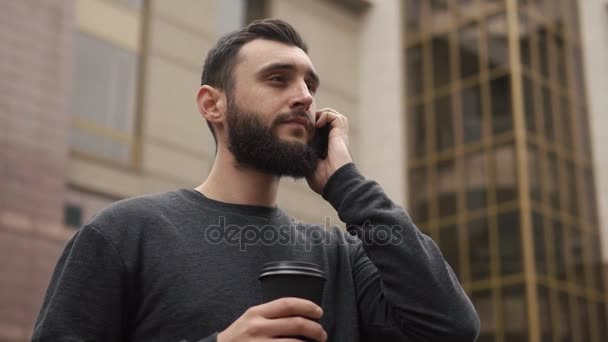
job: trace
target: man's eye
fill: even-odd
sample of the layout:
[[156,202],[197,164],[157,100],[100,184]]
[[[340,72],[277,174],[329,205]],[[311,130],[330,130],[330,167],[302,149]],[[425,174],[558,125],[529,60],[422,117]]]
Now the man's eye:
[[271,81],[278,82],[283,82],[285,81],[285,77],[278,75],[274,75],[276,76],[272,76],[268,78],[270,82]]
[[308,89],[310,92],[310,93],[314,95],[316,91],[316,90],[315,86],[311,84],[307,84]]

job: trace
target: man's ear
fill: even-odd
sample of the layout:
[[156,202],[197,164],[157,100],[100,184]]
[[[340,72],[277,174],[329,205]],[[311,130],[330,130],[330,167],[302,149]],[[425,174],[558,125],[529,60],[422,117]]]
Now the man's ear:
[[226,98],[223,91],[207,85],[202,85],[199,89],[196,95],[196,99],[199,112],[206,120],[212,123],[222,123],[224,120],[224,115],[226,111]]

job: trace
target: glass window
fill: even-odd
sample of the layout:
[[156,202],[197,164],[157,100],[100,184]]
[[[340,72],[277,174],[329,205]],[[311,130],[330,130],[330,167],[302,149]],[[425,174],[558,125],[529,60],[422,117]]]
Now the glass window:
[[572,341],[572,332],[571,327],[572,325],[570,320],[569,313],[571,312],[569,304],[569,299],[567,293],[559,293],[559,310],[556,310],[555,315],[556,313],[557,323],[556,325],[557,329],[558,341],[564,341],[562,342]]
[[534,146],[530,145],[528,149],[528,166],[529,186],[531,199],[534,201],[540,202],[542,193],[541,180],[540,163],[538,149]]
[[553,236],[553,246],[555,265],[556,276],[558,280],[566,281],[566,269],[565,256],[564,258],[565,251],[564,247],[565,243],[564,238],[564,232],[562,224],[556,220],[552,220]]
[[431,42],[432,46],[433,75],[433,87],[438,88],[447,85],[451,80],[451,68],[449,48],[449,34],[434,37]]
[[496,304],[491,289],[483,289],[485,290],[474,291],[471,296],[471,299],[480,318],[481,324],[479,337],[476,342],[494,341],[494,336],[496,333],[496,325],[495,308]]
[[554,141],[555,140],[553,120],[553,115],[552,96],[550,88],[545,85],[542,90],[543,110],[543,115],[545,131],[544,131],[546,139],[550,141]]
[[505,336],[504,342],[518,342],[525,341],[528,335],[527,330],[527,318],[526,301],[524,285],[518,285],[514,286],[503,288],[502,293],[503,307],[502,305]]
[[465,158],[465,185],[467,209],[472,210],[482,208],[487,206],[487,197],[486,193],[488,185],[487,178],[487,172],[485,155],[483,151],[467,155]]
[[456,214],[458,206],[457,203],[457,194],[458,184],[457,180],[454,159],[450,160],[439,162],[437,166],[438,167],[437,178],[439,203],[438,204],[440,216],[447,216]]
[[474,220],[473,220],[468,223],[469,249],[471,277],[473,281],[486,279],[490,277],[490,272],[491,258],[489,242],[489,230],[488,221],[486,217]]
[[71,133],[70,143],[73,148],[80,151],[123,162],[128,162],[131,157],[132,142],[135,118],[135,96],[137,65],[137,57],[135,53],[118,47],[83,32],[77,32],[75,36],[73,83],[72,112],[76,119],[74,128]]
[[562,129],[561,130],[561,135],[559,140],[563,148],[567,150],[571,150],[573,146],[572,129],[571,112],[568,99],[566,96],[559,96],[561,120],[560,124]]
[[558,162],[558,158],[555,153],[549,152],[547,156],[547,163],[546,182],[550,203],[553,208],[558,209],[560,208],[560,202],[559,193],[560,185],[559,187],[558,169],[559,165]]
[[583,233],[569,226],[565,231],[565,241],[567,248],[566,252],[568,253],[569,265],[570,273],[575,277],[574,281],[578,284],[584,286],[586,282],[584,270],[585,262],[583,252],[584,247],[583,244],[584,239],[583,237]]
[[434,108],[436,116],[435,124],[436,132],[436,143],[438,153],[454,147],[454,137],[453,114],[451,96],[447,95],[435,99],[434,104]]
[[550,307],[549,290],[544,286],[538,286],[538,298],[539,310],[540,324],[541,342],[552,342],[553,335],[552,334],[552,328],[551,324],[552,320],[552,311]]
[[543,222],[543,218],[541,214],[533,210],[532,215],[532,219],[535,257],[536,269],[537,273],[544,275],[547,274],[548,269],[546,256],[545,241],[545,232]]
[[574,88],[575,93],[584,98],[585,90],[584,76],[582,73],[584,72],[583,63],[582,52],[580,47],[572,44],[569,45],[570,59],[570,66],[571,84]]
[[410,201],[412,208],[411,213],[414,221],[426,221],[429,217],[429,193],[427,181],[427,168],[421,167],[410,170]]
[[567,81],[566,56],[566,52],[564,39],[558,35],[553,35],[555,51],[555,58],[557,70],[557,79],[560,85],[565,88],[567,87]]
[[539,63],[541,75],[547,79],[549,75],[548,40],[548,33],[546,27],[541,27],[537,33],[537,49],[539,57]]
[[585,216],[588,221],[593,223],[597,223],[596,198],[596,189],[593,174],[590,168],[584,168],[584,183],[585,191],[584,189],[585,197]]
[[520,46],[520,56],[522,65],[527,68],[532,69],[531,58],[531,54],[532,46],[530,26],[531,24],[529,18],[524,14],[520,13],[518,17],[519,22],[520,36],[519,40]]
[[431,15],[431,19],[432,29],[435,31],[442,30],[449,26],[451,19],[448,4],[448,0],[428,0],[430,5]]
[[608,318],[606,314],[606,304],[601,302],[595,303],[596,309],[598,332],[599,341],[608,341]]
[[512,109],[511,104],[512,100],[511,95],[511,89],[510,76],[504,76],[497,78],[490,81],[491,93],[491,112],[493,133],[497,134],[511,130],[513,126],[512,117]]
[[526,126],[529,132],[535,134],[536,132],[536,124],[534,104],[534,94],[532,85],[533,81],[529,78],[523,75],[523,91],[524,91],[523,95],[525,116],[526,122]]
[[506,145],[501,145],[494,147],[493,156],[492,154],[495,178],[496,194],[496,200],[498,204],[515,200],[517,197],[516,164],[514,149],[514,147],[511,143]]
[[486,19],[485,26],[488,41],[487,42],[487,47],[488,69],[491,70],[498,67],[508,65],[508,57],[509,53],[508,48],[508,39],[506,25],[506,17],[504,13],[500,13],[500,14],[492,16]]
[[457,276],[461,279],[460,271],[459,252],[461,249],[459,243],[458,230],[458,226],[454,225],[444,227],[440,227],[439,232],[439,244],[442,254]]
[[479,64],[479,55],[480,47],[479,49],[480,28],[477,22],[459,29],[458,33],[459,39],[460,65],[460,70],[461,78],[466,78],[477,75],[480,69]]
[[408,48],[406,57],[407,63],[407,72],[406,79],[408,90],[408,95],[412,97],[417,96],[421,94],[423,90],[423,52],[421,44],[418,44]]
[[409,108],[410,117],[409,134],[410,140],[410,144],[409,148],[411,155],[410,159],[416,159],[420,158],[425,157],[426,153],[426,136],[425,132],[426,128],[425,119],[425,108],[424,104],[419,104]]
[[522,255],[522,246],[520,221],[519,219],[519,211],[514,211],[510,212],[504,213],[498,215],[498,237],[500,258],[501,274],[504,275],[516,274],[521,273],[523,268]]
[[409,0],[404,3],[406,4],[405,11],[406,9],[405,16],[407,24],[407,34],[414,34],[419,32],[421,28],[421,21],[420,19],[422,15],[421,9],[422,1],[420,0]]
[[568,192],[565,196],[568,210],[570,214],[574,216],[578,216],[578,192],[576,176],[574,163],[569,160],[566,163],[566,178],[567,188],[563,190],[565,190]]
[[480,141],[482,135],[483,125],[481,97],[481,89],[478,83],[471,87],[463,89],[462,94],[463,131],[464,143],[470,143]]
[[598,233],[593,233],[588,236],[590,240],[588,244],[590,247],[590,259],[591,267],[595,290],[601,293],[605,293],[604,282],[604,269],[601,250],[601,242],[602,240]]
[[589,323],[590,317],[589,317],[587,301],[584,297],[578,297],[577,300],[578,311],[578,315],[574,315],[575,319],[577,319],[581,334],[580,335],[581,341],[591,341],[590,332],[590,327]]

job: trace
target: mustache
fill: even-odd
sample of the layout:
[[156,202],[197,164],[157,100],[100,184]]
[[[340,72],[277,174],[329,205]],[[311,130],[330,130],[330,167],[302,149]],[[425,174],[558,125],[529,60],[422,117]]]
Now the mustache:
[[275,125],[292,120],[296,118],[306,121],[306,128],[309,133],[314,131],[315,127],[308,114],[304,109],[299,108],[288,112],[278,115],[275,121]]

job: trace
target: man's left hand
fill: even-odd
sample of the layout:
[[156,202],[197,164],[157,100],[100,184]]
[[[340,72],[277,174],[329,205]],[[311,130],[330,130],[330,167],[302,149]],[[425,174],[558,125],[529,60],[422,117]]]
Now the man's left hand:
[[306,178],[310,188],[318,194],[322,194],[325,185],[333,173],[341,167],[349,163],[353,162],[349,149],[348,134],[348,122],[347,118],[333,109],[329,108],[324,108],[316,113],[316,127],[317,129],[327,124],[332,126],[329,134],[327,159],[320,159],[315,172],[310,176]]

